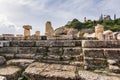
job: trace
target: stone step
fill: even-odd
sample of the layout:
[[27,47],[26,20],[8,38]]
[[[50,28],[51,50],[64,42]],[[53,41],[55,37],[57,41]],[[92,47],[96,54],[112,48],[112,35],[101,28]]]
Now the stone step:
[[0,80],[7,80],[6,77],[2,76],[0,76]]
[[76,79],[76,74],[75,73],[76,67],[74,66],[66,65],[56,64],[52,64],[42,63],[36,62],[34,63],[29,66],[28,67],[25,71],[24,74],[25,75],[31,80],[82,80],[79,78],[80,79]]
[[120,48],[83,48],[83,53],[85,57],[97,58],[101,58],[114,59],[120,59]]
[[103,40],[104,41],[100,40],[83,40],[82,43],[82,47],[85,48],[120,48],[120,41],[116,40],[111,40],[107,41]]
[[53,55],[44,56],[42,55],[36,55],[35,58],[37,60],[53,60],[58,61],[62,60],[67,61],[83,61],[83,55],[77,55],[71,56],[67,55],[69,56],[65,55],[61,56]]
[[84,68],[84,64],[83,61],[70,61],[66,60],[62,61],[63,60],[59,61],[61,60],[58,61],[52,60],[42,60],[41,62],[45,63],[54,64],[61,64],[70,65],[77,66],[83,68]]
[[79,69],[79,67],[69,65],[57,64],[51,64],[38,62],[34,62],[36,63],[33,63],[26,68],[24,72],[24,75],[28,77],[29,80],[99,80],[97,79],[102,80],[120,80],[120,77],[113,76],[109,76],[104,74],[100,74],[94,73],[90,71],[82,70]]
[[5,76],[7,79],[8,80],[18,80],[18,78],[21,74],[21,69],[19,67],[13,66],[3,66],[1,67],[0,68],[0,74],[1,76]]
[[7,61],[7,65],[19,66],[20,67],[23,69],[24,69],[29,65],[35,61],[36,60],[30,59],[12,59]]
[[120,67],[118,66],[113,65],[109,65],[109,69],[111,72],[118,73],[120,74]]
[[15,58],[15,53],[0,53],[0,55],[5,57],[7,59],[11,59]]
[[15,58],[22,59],[33,59],[35,56],[35,54],[31,54],[27,53],[29,54],[15,54]]
[[23,47],[31,47],[35,46],[40,47],[50,46],[54,47],[58,47],[67,46],[65,47],[70,46],[75,46],[77,42],[77,46],[79,42],[79,45],[81,45],[81,41],[79,40],[74,41],[76,40],[43,40],[39,41],[13,41],[9,42],[9,46],[14,47],[18,47],[16,46]]

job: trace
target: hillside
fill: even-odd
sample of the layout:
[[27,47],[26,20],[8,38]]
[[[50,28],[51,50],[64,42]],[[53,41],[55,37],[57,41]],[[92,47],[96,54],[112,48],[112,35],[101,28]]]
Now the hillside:
[[77,19],[73,19],[70,23],[65,25],[66,27],[70,28],[74,28],[79,30],[84,29],[90,29],[94,30],[94,26],[96,26],[98,24],[102,24],[104,26],[105,30],[119,31],[120,31],[120,17],[119,19],[113,20],[108,20],[98,21],[94,20],[94,21],[89,20],[86,22],[81,22]]

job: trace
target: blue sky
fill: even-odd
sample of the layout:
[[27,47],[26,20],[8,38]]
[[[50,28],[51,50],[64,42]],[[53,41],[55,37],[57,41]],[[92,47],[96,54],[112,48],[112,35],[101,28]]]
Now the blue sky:
[[33,25],[32,26],[33,28],[31,32],[33,35],[36,30],[40,31],[42,35],[43,34],[44,34],[45,29],[45,25],[46,21],[51,21],[54,29],[58,27],[60,27],[66,24],[66,23],[74,18],[76,18],[80,20],[81,21],[83,21],[84,17],[87,17],[87,19],[92,19],[92,20],[96,19],[97,20],[101,14],[111,15],[112,19],[114,14],[117,14],[117,17],[120,17],[120,5],[119,7],[120,0],[0,0],[0,34],[7,33],[19,34],[23,34],[23,30],[22,26],[25,24]]

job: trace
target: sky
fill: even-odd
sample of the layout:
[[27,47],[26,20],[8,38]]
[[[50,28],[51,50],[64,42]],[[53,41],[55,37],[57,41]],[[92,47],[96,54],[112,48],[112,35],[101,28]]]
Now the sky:
[[44,35],[45,29],[45,24],[47,21],[51,21],[52,23],[52,27],[55,29],[59,27],[64,26],[67,22],[72,20],[72,19],[76,18],[81,21],[83,21],[85,16],[87,19],[98,20],[100,15],[102,14],[109,15],[113,18],[113,15],[116,14],[119,19],[120,15],[120,4],[119,6],[120,0],[0,0],[0,34],[23,34],[24,28],[23,30],[23,25],[31,25],[32,27],[31,34],[34,34],[36,30],[37,31],[40,31],[42,35]]

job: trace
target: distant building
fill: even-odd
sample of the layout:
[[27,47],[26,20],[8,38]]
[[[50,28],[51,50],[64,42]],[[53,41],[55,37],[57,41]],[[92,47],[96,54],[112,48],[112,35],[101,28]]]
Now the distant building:
[[112,20],[110,15],[104,15],[104,20]]
[[[110,15],[104,15],[104,17],[102,13],[100,17],[99,16],[99,21],[108,20],[112,20]],[[116,14],[114,14],[114,21],[116,18]]]

